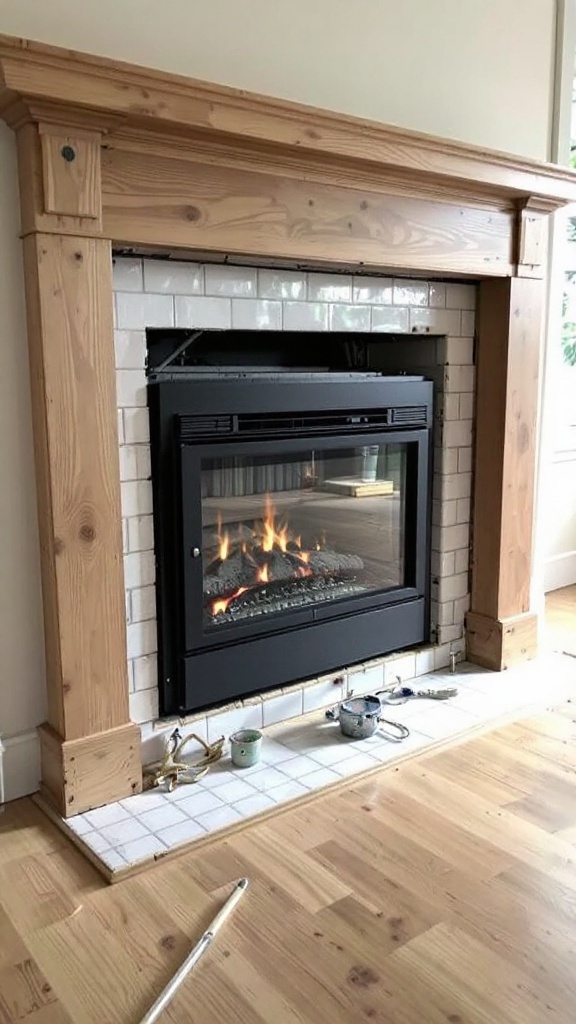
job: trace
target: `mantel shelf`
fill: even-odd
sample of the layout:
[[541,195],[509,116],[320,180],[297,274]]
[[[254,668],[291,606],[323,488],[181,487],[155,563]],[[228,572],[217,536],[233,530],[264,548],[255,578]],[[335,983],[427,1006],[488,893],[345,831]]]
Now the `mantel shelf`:
[[410,185],[416,195],[420,184],[427,194],[432,186],[451,195],[467,197],[475,190],[500,201],[531,199],[545,210],[576,201],[576,173],[561,167],[320,109],[20,39],[0,35],[0,110],[8,121],[16,122],[22,118],[22,104],[33,119],[60,119],[60,123],[99,125],[102,131],[114,133],[116,128],[155,135],[158,148],[162,147],[164,134],[178,132],[181,142],[200,133],[203,138],[224,144],[228,148],[254,146],[279,160],[287,152],[298,152],[300,160],[347,161],[358,165],[359,176],[379,169],[383,181],[390,176]]

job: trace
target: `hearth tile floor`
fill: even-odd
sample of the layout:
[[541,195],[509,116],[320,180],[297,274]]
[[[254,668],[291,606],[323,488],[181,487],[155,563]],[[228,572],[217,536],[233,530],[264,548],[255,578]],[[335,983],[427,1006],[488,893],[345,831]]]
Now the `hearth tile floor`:
[[341,736],[337,723],[327,721],[322,710],[265,729],[261,762],[249,769],[235,769],[227,755],[197,784],[178,787],[172,794],[153,790],[68,819],[61,825],[110,878],[118,877],[183,845],[206,839],[215,833],[329,786],[452,738],[464,737],[470,732],[544,708],[576,695],[576,660],[556,654],[498,675],[463,662],[453,676],[444,671],[418,678],[418,688],[458,686],[458,695],[444,702],[420,698],[403,705],[383,707],[383,716],[407,725],[411,733],[402,743],[388,738],[380,730],[371,738],[355,742]]

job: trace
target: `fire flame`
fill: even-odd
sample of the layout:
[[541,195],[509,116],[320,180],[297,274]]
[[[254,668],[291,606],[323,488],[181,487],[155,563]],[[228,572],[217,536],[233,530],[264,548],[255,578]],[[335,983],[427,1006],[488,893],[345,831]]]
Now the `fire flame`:
[[[242,586],[229,596],[213,600],[210,605],[211,612],[215,616],[224,614],[235,599],[252,587],[273,582],[274,563],[266,562],[258,568],[255,554],[257,549],[268,554],[278,550],[298,562],[294,567],[294,577],[298,578],[314,575],[310,564],[311,552],[302,548],[302,535],[291,535],[288,523],[277,520],[277,514],[270,496],[267,494],[265,501],[265,515],[261,523],[254,523],[251,542],[246,541],[246,531],[239,527],[238,536],[231,537],[228,529],[223,528],[221,513],[217,517],[217,552],[219,560],[223,562],[240,550],[245,557],[253,566],[254,582],[247,586]],[[314,547],[318,552],[325,547],[325,535],[323,533],[320,540],[315,540]]]
[[211,610],[213,615],[221,614],[225,612],[232,601],[243,593],[247,591],[248,587],[241,587],[233,594],[226,598],[218,599],[212,602]]

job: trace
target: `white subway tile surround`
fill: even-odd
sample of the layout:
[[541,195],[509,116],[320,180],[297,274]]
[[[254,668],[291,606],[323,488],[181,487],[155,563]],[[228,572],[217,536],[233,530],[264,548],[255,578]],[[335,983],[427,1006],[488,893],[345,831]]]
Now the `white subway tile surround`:
[[[127,605],[130,706],[133,720],[146,726],[144,752],[158,748],[164,724],[152,725],[158,714],[152,499],[145,369],[146,328],[161,327],[357,331],[414,334],[414,347],[423,335],[436,335],[434,364],[413,372],[430,372],[437,384],[437,420],[435,428],[434,511],[432,534],[433,597],[431,611],[433,637],[443,648],[435,654],[447,665],[450,643],[461,652],[464,616],[468,603],[469,534],[474,382],[473,349],[475,290],[473,285],[294,271],[148,259],[116,258],[114,265],[115,316],[119,449]],[[330,704],[332,683],[327,680],[304,686],[299,695],[292,690],[274,694],[259,705],[236,706],[202,719],[207,735],[220,735],[249,722],[262,725]],[[394,671],[406,679],[428,666],[432,651],[399,667],[384,668],[385,658],[367,673],[375,683]],[[337,693],[348,685],[343,671]],[[193,726],[204,734],[200,720]],[[349,679],[359,676],[355,667]]]

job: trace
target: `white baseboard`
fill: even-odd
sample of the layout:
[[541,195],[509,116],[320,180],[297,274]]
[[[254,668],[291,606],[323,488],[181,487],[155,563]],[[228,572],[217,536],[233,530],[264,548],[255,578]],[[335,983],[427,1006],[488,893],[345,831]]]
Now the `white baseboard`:
[[0,804],[28,795],[37,791],[40,777],[40,753],[38,736],[36,730],[32,730],[13,736],[6,736],[0,737]]
[[546,560],[544,568],[544,586],[545,592],[551,591],[576,584],[576,550],[563,553]]

